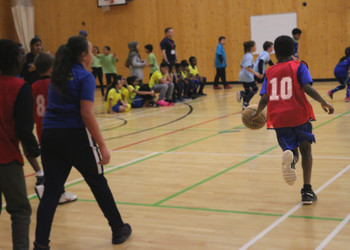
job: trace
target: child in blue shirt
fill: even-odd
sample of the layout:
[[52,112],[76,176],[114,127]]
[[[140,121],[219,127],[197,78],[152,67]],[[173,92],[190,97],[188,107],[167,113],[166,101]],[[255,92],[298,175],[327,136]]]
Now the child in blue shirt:
[[348,75],[348,72],[350,68],[350,47],[347,47],[345,51],[345,56],[340,59],[334,70],[334,74],[336,78],[340,83],[340,85],[333,89],[329,91],[328,90],[328,94],[332,100],[333,98],[333,94],[338,91],[345,88],[346,84],[347,85],[347,89],[345,101],[350,103],[350,83],[349,85],[350,79]]
[[241,70],[239,74],[239,80],[243,85],[244,90],[240,91],[237,92],[237,101],[240,102],[243,98],[243,103],[242,105],[243,109],[249,106],[249,102],[258,91],[258,88],[254,78],[254,74],[257,78],[263,79],[263,75],[253,70],[254,64],[253,56],[252,53],[256,51],[256,43],[253,41],[246,41],[248,42],[244,42],[244,51],[245,53],[242,60],[241,65]]
[[[266,66],[268,63],[271,67],[273,64],[273,63],[270,58],[270,54],[273,50],[273,44],[272,42],[266,41],[265,43],[264,41],[263,47],[264,51],[261,53],[260,53],[255,62],[254,67],[254,71],[258,72],[263,75],[265,74]],[[259,78],[255,76],[254,75],[254,79],[259,83],[261,83],[263,82],[263,78]]]

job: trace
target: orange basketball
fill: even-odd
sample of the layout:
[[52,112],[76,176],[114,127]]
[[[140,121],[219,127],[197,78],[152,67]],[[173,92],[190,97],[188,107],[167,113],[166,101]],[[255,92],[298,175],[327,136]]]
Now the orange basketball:
[[258,105],[254,104],[253,104],[249,106],[242,112],[242,121],[245,126],[250,129],[258,129],[263,127],[266,123],[266,111],[265,109],[263,110],[258,118],[249,121],[248,119],[252,113],[256,112]]

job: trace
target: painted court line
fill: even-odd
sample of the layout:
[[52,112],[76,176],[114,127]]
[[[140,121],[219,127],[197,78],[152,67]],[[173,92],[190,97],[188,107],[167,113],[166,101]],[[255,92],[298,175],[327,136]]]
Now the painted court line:
[[[265,212],[243,211],[234,210],[220,209],[207,208],[195,207],[175,206],[173,205],[156,205],[144,203],[124,202],[116,202],[116,204],[121,205],[135,206],[146,207],[169,208],[172,209],[191,210],[198,211],[211,212],[222,213],[241,214],[254,215],[261,216],[265,216],[280,217],[284,215],[282,214],[271,213]],[[289,217],[294,218],[302,219],[315,220],[338,221],[343,221],[343,218],[323,217],[310,216],[296,215],[292,215]],[[87,199],[79,198],[78,201],[85,202],[90,202],[96,203],[97,201],[93,199]]]
[[169,135],[186,130],[187,129],[202,125],[208,123],[225,118],[230,116],[231,115],[241,113],[241,111],[237,111],[239,112],[236,112],[224,115],[202,122],[185,127],[179,129],[166,133],[152,137],[142,140],[129,144],[119,147],[113,149],[110,151],[115,151],[126,148],[136,145],[153,140],[161,137]]
[[[163,154],[167,154],[188,155],[200,155],[219,156],[223,156],[242,157],[251,157],[257,155],[255,154],[243,154],[225,153],[205,152],[166,152]],[[350,160],[350,157],[334,156],[318,156],[313,155],[313,159],[322,159],[343,160]],[[151,151],[125,150],[121,150],[117,151],[112,152],[114,153],[116,152],[121,153],[138,153],[142,154],[147,153],[161,153],[159,152]],[[262,158],[281,158],[281,155],[274,155],[264,154],[266,155],[261,155]]]
[[315,250],[321,250],[337,235],[350,220],[350,214],[348,214],[348,216],[332,231],[320,244]]
[[[285,220],[293,213],[301,207],[302,207],[302,203],[300,203],[291,209],[280,218],[274,222],[260,233],[240,248],[238,249],[242,250],[246,250],[253,245],[271,231]],[[334,176],[315,191],[316,194],[320,193],[320,192],[341,176],[347,171],[350,169],[350,165],[349,165],[339,172]]]
[[[133,160],[123,163],[107,169],[103,172],[106,173],[112,172],[115,170],[119,168],[123,168],[140,162],[146,159],[152,158],[153,157],[159,153],[152,153],[145,156],[137,158]],[[66,188],[76,184],[80,183],[84,181],[84,179],[85,178],[81,177],[65,183],[65,186]],[[37,196],[36,194],[32,194],[27,196],[29,200],[36,198],[37,198]],[[3,209],[6,205],[7,204],[2,204]]]

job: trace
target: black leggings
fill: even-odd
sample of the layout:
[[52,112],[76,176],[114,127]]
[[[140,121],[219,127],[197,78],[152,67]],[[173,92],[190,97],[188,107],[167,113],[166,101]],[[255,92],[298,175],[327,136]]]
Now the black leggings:
[[175,92],[174,90],[173,95],[173,100],[177,100],[175,99],[181,100],[183,91],[184,89],[184,82],[182,81],[178,81],[178,83],[174,83]]
[[221,78],[221,80],[224,86],[226,86],[227,85],[226,80],[226,69],[225,67],[223,68],[216,68],[216,75],[214,81],[214,85],[216,88],[219,84],[219,78]]
[[42,162],[45,174],[45,190],[37,211],[37,223],[35,237],[35,242],[40,245],[48,246],[52,222],[64,185],[73,166],[80,172],[89,186],[100,208],[107,219],[112,231],[119,230],[124,224],[116,205],[112,194],[103,173],[103,166],[99,164],[100,158],[98,150],[94,141],[86,128],[53,128],[42,130]]
[[96,76],[98,78],[100,85],[102,97],[104,94],[103,78],[103,74],[102,67],[92,67],[92,72],[96,80]]
[[258,88],[256,83],[255,81],[253,82],[243,82],[244,91],[242,91],[243,101],[244,103],[249,104],[250,101],[257,92],[258,92]]
[[[115,73],[107,73],[109,74],[105,74],[106,78],[107,84],[108,85],[113,82],[116,82],[117,80],[117,74]],[[113,81],[112,79],[113,77]]]

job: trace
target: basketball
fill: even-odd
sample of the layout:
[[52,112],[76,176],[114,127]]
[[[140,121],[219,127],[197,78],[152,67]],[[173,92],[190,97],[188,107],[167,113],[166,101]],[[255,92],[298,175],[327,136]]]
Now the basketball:
[[242,121],[245,126],[250,129],[257,129],[261,128],[265,125],[266,121],[266,110],[264,109],[261,113],[259,117],[253,120],[249,121],[249,118],[251,114],[257,110],[258,106],[259,105],[254,104],[249,106],[242,112]]

